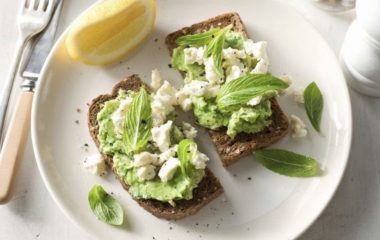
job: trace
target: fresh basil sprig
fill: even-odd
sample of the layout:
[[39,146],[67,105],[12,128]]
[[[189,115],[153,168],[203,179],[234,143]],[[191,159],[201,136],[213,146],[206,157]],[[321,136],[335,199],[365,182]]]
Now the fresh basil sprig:
[[222,111],[226,110],[230,110],[235,108],[239,108],[242,104],[246,104],[250,100],[255,97],[267,94],[279,90],[285,89],[289,86],[283,81],[275,77],[270,74],[248,74],[227,83],[222,86],[218,92],[216,100],[218,108]]
[[215,69],[217,73],[219,76],[223,76],[223,72],[222,61],[223,59],[222,54],[223,48],[225,41],[225,36],[226,32],[230,30],[232,26],[230,25],[226,27],[225,27],[216,33],[215,37],[211,39],[211,40],[207,46],[206,53],[207,57],[211,56],[214,62]]
[[292,177],[311,177],[320,175],[321,171],[317,161],[310,157],[299,154],[285,150],[277,149],[265,149],[254,152],[254,154],[257,160],[263,165],[270,170],[280,174]]
[[188,178],[190,174],[188,173],[192,170],[189,169],[191,160],[193,158],[197,151],[197,146],[195,142],[189,139],[183,139],[185,140],[181,140],[178,146],[178,156],[180,163],[180,168],[183,175],[187,178]]
[[115,225],[120,225],[123,223],[124,215],[123,210],[121,206],[114,198],[104,191],[103,187],[99,185],[94,185],[90,191],[88,195],[88,199],[91,209],[97,218],[102,221],[108,224]]
[[306,88],[304,92],[304,104],[306,112],[311,123],[314,128],[317,132],[320,132],[320,124],[322,115],[323,107],[323,97],[320,90],[315,82],[311,82]]
[[125,120],[123,140],[125,144],[127,152],[137,153],[141,151],[146,145],[149,139],[151,134],[152,122],[152,116],[151,109],[150,98],[148,94],[144,88],[141,88],[139,92],[134,96],[133,100],[126,112],[126,116]]
[[209,31],[201,33],[189,35],[182,36],[178,38],[177,37],[176,43],[180,46],[186,46],[186,45],[198,47],[206,45],[212,40],[216,33],[220,31],[220,28],[213,28],[209,30]]

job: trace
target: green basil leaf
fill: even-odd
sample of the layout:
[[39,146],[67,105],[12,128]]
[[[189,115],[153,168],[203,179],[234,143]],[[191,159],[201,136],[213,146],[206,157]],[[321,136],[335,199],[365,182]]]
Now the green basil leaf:
[[213,28],[209,30],[209,31],[201,33],[190,35],[188,35],[182,36],[176,39],[176,43],[180,46],[184,46],[188,45],[198,47],[206,45],[212,40],[216,33],[220,31],[220,28]]
[[322,115],[323,107],[323,97],[320,90],[315,82],[313,82],[307,86],[304,92],[304,104],[306,112],[311,123],[314,128],[317,132],[320,132],[320,124]]
[[312,158],[292,152],[286,150],[276,149],[265,149],[254,152],[254,154],[257,160],[263,165],[270,170],[280,174],[292,177],[311,177],[320,175],[321,171],[319,167],[318,162]]
[[128,152],[138,153],[145,147],[149,139],[151,134],[152,122],[150,98],[148,94],[144,88],[141,88],[140,90],[134,97],[131,104],[127,110],[126,115],[124,127],[124,131],[123,140],[125,145]]
[[123,223],[124,215],[123,210],[120,204],[111,196],[106,192],[104,190],[101,185],[94,185],[90,191],[88,195],[88,200],[92,211],[98,219],[108,224],[115,225],[120,225]]
[[197,146],[195,142],[189,139],[184,139],[182,140],[181,140],[178,146],[178,156],[180,163],[180,168],[183,175],[187,178],[191,174],[188,172],[192,171],[189,169],[191,160],[197,152]]
[[219,76],[223,76],[223,71],[222,62],[223,58],[222,57],[222,53],[225,41],[225,36],[226,32],[230,30],[231,26],[231,25],[228,26],[222,29],[216,34],[214,38],[212,38],[207,47],[206,52],[206,56],[210,56],[213,58],[215,69]]
[[265,95],[270,96],[274,95],[275,91],[288,88],[288,85],[283,81],[275,77],[270,74],[248,74],[241,77],[231,81],[223,85],[218,92],[216,100],[218,108],[222,111],[225,111],[233,109],[238,109],[242,105],[246,104],[250,100],[255,97]]

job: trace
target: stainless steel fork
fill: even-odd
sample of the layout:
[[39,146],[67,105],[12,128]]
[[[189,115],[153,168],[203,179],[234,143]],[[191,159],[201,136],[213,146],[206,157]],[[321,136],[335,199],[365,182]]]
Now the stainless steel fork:
[[[5,117],[7,112],[8,104],[16,74],[26,45],[31,38],[46,28],[51,18],[55,4],[54,3],[55,0],[25,0],[19,20],[18,24],[19,30],[19,37],[17,45],[17,53],[14,58],[11,67],[11,71],[8,80],[5,85],[4,91],[0,103],[0,136],[2,141]],[[30,112],[33,93],[29,92],[22,96],[19,100],[16,106],[18,115],[12,117],[12,121],[10,125],[12,131],[8,133],[8,137],[5,139],[6,149],[0,152],[0,203],[4,203],[8,201],[11,195],[11,187],[17,167],[17,163],[25,143],[30,120]]]
[[7,79],[5,83],[3,91],[1,95],[0,104],[0,147],[3,139],[4,125],[12,89],[14,82],[20,63],[25,47],[30,39],[37,34],[44,30],[48,24],[53,12],[54,0],[24,0],[20,16],[18,20],[19,36],[16,46],[16,53],[12,61],[10,71]]

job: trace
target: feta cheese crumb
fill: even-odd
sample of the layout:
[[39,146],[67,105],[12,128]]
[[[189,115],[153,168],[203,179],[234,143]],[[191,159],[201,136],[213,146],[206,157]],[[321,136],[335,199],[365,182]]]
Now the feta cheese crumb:
[[157,90],[156,94],[153,95],[153,99],[151,104],[152,108],[152,112],[153,124],[155,126],[161,125],[165,120],[167,115],[174,110],[173,104],[174,105],[175,105],[177,101],[176,100],[176,90],[168,81],[164,81],[163,85]]
[[178,105],[183,109],[181,110],[187,111],[191,110],[192,104],[192,102],[189,95],[186,92],[184,88],[183,88],[176,92],[177,105]]
[[256,97],[255,97],[248,101],[247,105],[251,106],[255,106],[259,104],[260,104],[261,100],[262,100],[262,96],[258,96]]
[[153,127],[151,130],[152,135],[152,139],[155,144],[160,150],[162,152],[163,152],[169,148],[170,144],[170,132],[172,128],[173,120],[172,122],[171,120],[166,123],[157,127]]
[[239,50],[228,47],[230,48],[223,49],[222,54],[223,58],[225,61],[227,65],[236,65],[240,63],[240,59],[242,59],[246,58],[246,54],[244,50]]
[[206,162],[209,161],[209,158],[204,154],[198,151],[194,154],[190,161],[195,167],[197,169],[204,169],[206,166]]
[[245,74],[247,70],[244,68],[242,68],[238,65],[233,65],[231,68],[230,72],[227,77],[226,80],[228,82],[230,81],[238,78]]
[[[289,86],[292,84],[292,80],[290,76],[286,75],[284,75],[279,78]],[[278,91],[279,93],[279,95],[283,95],[287,94],[287,93],[289,89],[288,87],[287,89],[283,89]]]
[[174,157],[178,150],[178,145],[176,145],[178,144],[174,145],[165,151],[160,154],[159,156],[158,165],[161,165],[172,157]]
[[223,78],[219,77],[218,73],[216,72],[214,62],[212,57],[209,57],[205,62],[205,73],[207,81],[213,85],[218,84],[224,83],[223,82]]
[[293,89],[292,96],[292,97],[295,102],[303,104],[304,102],[304,89],[295,89],[294,91]]
[[105,163],[103,157],[99,154],[95,154],[86,158],[83,163],[83,167],[92,174],[102,176],[107,174],[107,171]]
[[121,135],[123,131],[123,127],[125,115],[126,112],[133,99],[133,98],[130,97],[128,95],[125,99],[120,102],[119,106],[113,114],[112,112],[111,119],[114,125],[116,133],[119,135]]
[[207,90],[205,96],[210,97],[216,97],[217,94],[221,86],[222,85],[217,84],[213,85],[210,84],[207,86]]
[[194,47],[184,48],[184,58],[185,64],[191,64],[198,63],[199,65],[203,64],[204,60],[205,51],[205,47],[201,47],[197,48]]
[[182,125],[183,132],[186,138],[191,139],[192,139],[196,138],[197,134],[197,132],[196,128],[195,128],[190,124],[186,122],[183,122]]
[[251,73],[253,73],[264,74],[268,72],[269,64],[266,60],[262,59],[256,64],[256,65],[254,69],[252,69]]
[[180,165],[179,159],[172,157],[169,159],[164,163],[159,171],[158,175],[160,178],[162,182],[166,182],[172,179],[177,169]]
[[153,165],[157,164],[158,160],[158,156],[149,152],[141,152],[141,153],[134,155],[134,165],[138,167],[146,165],[153,164]]
[[192,100],[190,98],[186,98],[180,105],[183,111],[187,111],[191,110],[192,106]]
[[292,132],[292,137],[295,138],[301,138],[306,136],[308,132],[306,126],[302,120],[298,117],[294,115],[290,115],[290,121]]
[[280,79],[290,86],[293,82],[291,77],[288,75],[282,75],[280,78]]
[[195,80],[192,81],[184,85],[183,89],[184,93],[190,96],[204,96],[207,91],[207,89],[209,85],[209,83],[205,81]]
[[257,60],[261,60],[262,59],[267,62],[268,62],[268,58],[266,48],[267,50],[267,42],[265,41],[253,42],[253,40],[249,39],[245,41],[244,42],[243,44],[245,52],[249,55],[253,55]]
[[160,88],[162,84],[162,80],[160,72],[156,69],[153,69],[155,70],[152,70],[151,77],[151,82],[150,86],[152,89],[152,90],[156,91]]
[[137,176],[140,181],[149,180],[153,179],[154,178],[156,174],[155,169],[155,167],[151,165],[144,165],[146,166],[142,166],[138,168],[137,167],[136,174]]

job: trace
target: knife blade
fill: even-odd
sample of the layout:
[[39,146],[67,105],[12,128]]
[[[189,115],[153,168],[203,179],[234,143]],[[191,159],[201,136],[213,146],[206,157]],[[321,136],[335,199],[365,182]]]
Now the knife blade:
[[59,19],[63,4],[63,0],[56,1],[56,6],[51,20],[48,26],[45,31],[41,34],[40,38],[36,40],[36,43],[33,48],[29,57],[25,63],[22,67],[21,71],[21,76],[27,80],[20,86],[23,88],[31,88],[28,90],[33,90],[35,86],[35,82],[38,78],[43,65],[55,41],[55,36],[58,25]]

